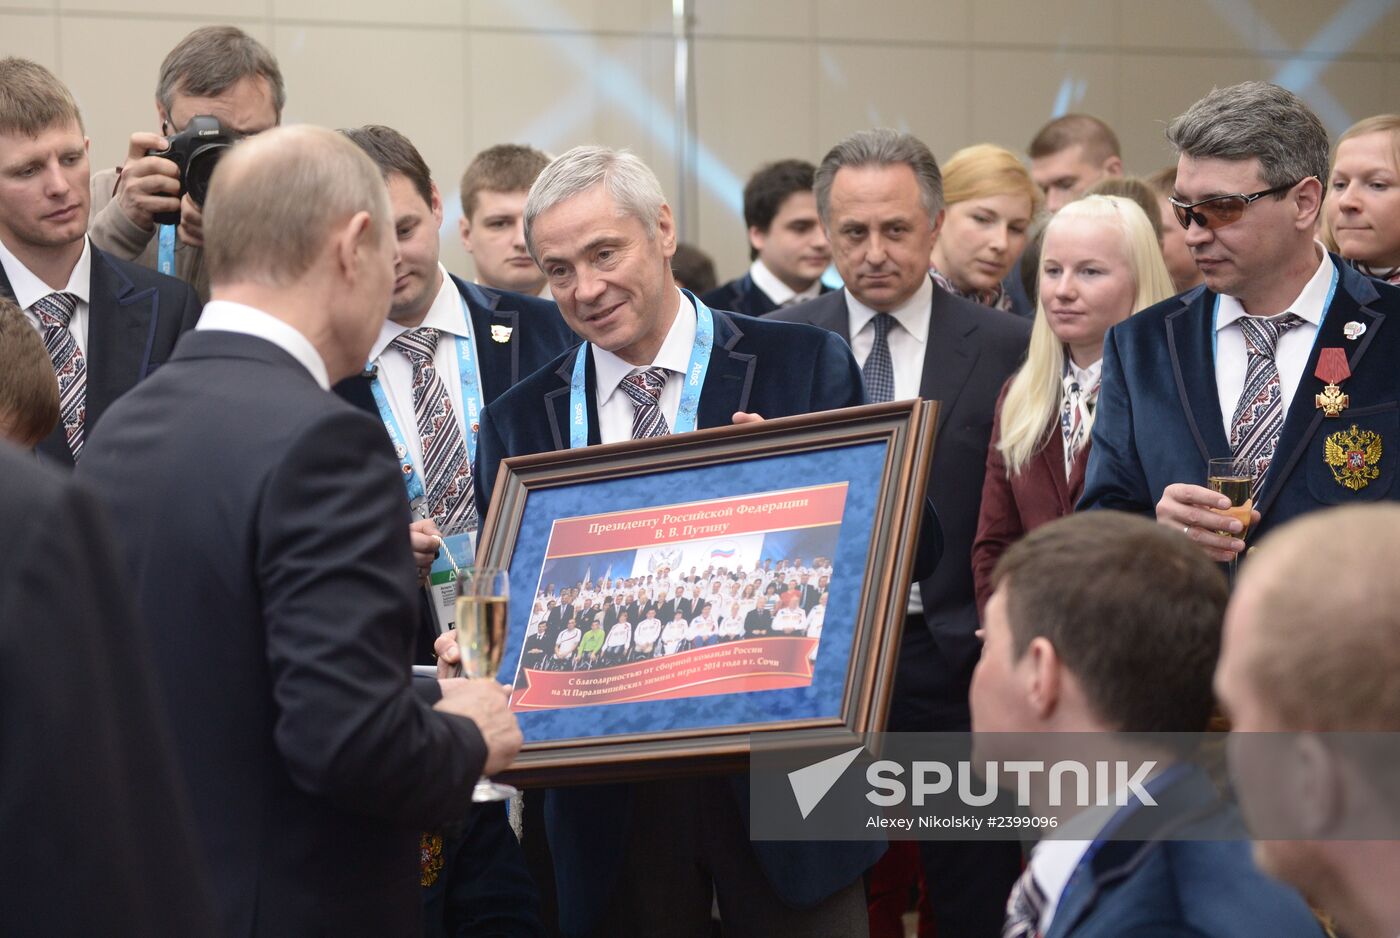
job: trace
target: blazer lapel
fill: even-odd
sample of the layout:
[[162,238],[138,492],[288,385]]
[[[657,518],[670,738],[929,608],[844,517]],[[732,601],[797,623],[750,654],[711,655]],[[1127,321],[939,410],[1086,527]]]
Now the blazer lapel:
[[1065,474],[1063,437],[1058,419],[1052,425],[1045,446],[1041,447],[1040,456],[1043,469],[1050,478],[1060,505],[1067,512],[1073,510],[1073,501],[1070,496],[1070,483]]
[[[1334,297],[1318,333],[1284,421],[1273,460],[1264,480],[1263,491],[1255,507],[1263,515],[1273,503],[1326,417],[1315,405],[1315,396],[1325,384],[1314,375],[1322,347],[1349,349],[1348,363],[1353,375],[1358,371],[1361,361],[1387,316],[1370,306],[1380,297],[1373,284],[1349,268],[1335,254],[1332,259],[1338,270],[1339,279]],[[1367,327],[1360,341],[1353,343],[1344,338],[1345,323],[1358,320]]]
[[1165,321],[1166,337],[1174,380],[1181,405],[1204,466],[1212,458],[1230,456],[1230,448],[1221,417],[1221,409],[1215,377],[1213,341],[1215,293],[1204,289],[1184,295],[1182,308],[1167,315]]
[[112,402],[146,376],[158,319],[158,291],[153,287],[137,292],[131,282],[113,266],[107,263],[100,251],[93,250],[88,318],[86,422],[92,426]]
[[938,434],[946,426],[960,392],[971,373],[977,359],[975,342],[964,341],[979,329],[975,320],[962,314],[953,303],[948,302],[949,294],[935,285],[927,337],[923,372],[920,383],[920,396],[928,400],[940,400]]
[[518,310],[498,309],[499,296],[453,276],[453,280],[467,307],[482,386],[483,403],[490,403],[519,381],[519,357],[520,337],[517,333],[519,322]]
[[712,310],[715,328],[714,343],[706,376],[702,389],[696,428],[705,428],[730,425],[734,412],[747,411],[757,360],[757,355],[738,352],[733,349],[744,336],[738,323],[725,312]]
[[[563,360],[555,373],[563,385],[544,394],[544,406],[554,450],[570,449],[570,402],[572,375],[577,353],[577,346]],[[597,378],[591,350],[586,355],[584,400],[582,404],[587,414],[588,428],[588,445],[597,445],[602,441],[598,419],[596,398]]]

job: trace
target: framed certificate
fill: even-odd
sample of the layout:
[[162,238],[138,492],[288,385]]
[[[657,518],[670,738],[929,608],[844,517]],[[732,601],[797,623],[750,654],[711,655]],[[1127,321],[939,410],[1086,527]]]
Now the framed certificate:
[[798,731],[804,741],[857,745],[884,724],[916,554],[938,404],[917,400],[873,405],[639,441],[505,459],[478,545],[477,563],[509,567],[511,597],[507,643],[497,678],[513,685],[511,703],[525,735],[525,749],[501,779],[528,786],[658,777],[666,774],[742,767],[754,734]]

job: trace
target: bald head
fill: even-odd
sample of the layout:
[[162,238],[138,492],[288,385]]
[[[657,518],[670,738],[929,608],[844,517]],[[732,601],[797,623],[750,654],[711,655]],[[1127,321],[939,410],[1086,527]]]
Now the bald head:
[[1321,731],[1400,731],[1400,578],[1395,571],[1395,558],[1400,555],[1400,505],[1379,503],[1316,512],[1292,522],[1264,540],[1246,564],[1227,615],[1225,649],[1216,683],[1233,718],[1241,711],[1261,717],[1240,728]]
[[370,217],[369,235],[375,243],[390,236],[391,212],[379,169],[358,147],[334,131],[310,126],[275,128],[240,143],[222,160],[214,176],[204,208],[204,234],[211,286],[251,282],[270,287],[286,287],[305,275],[324,251],[333,233],[362,211]]

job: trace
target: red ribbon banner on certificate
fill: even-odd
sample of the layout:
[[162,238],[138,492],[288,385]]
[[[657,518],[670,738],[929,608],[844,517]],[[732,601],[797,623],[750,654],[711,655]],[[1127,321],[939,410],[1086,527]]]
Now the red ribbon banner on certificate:
[[555,522],[545,559],[641,548],[669,542],[728,537],[752,533],[841,523],[847,490],[846,482],[773,493],[654,509],[647,509],[565,519]]
[[659,658],[591,671],[560,671],[522,670],[526,685],[516,690],[510,707],[517,711],[595,705],[809,686],[813,677],[811,655],[820,639],[802,636],[771,636],[723,643]]

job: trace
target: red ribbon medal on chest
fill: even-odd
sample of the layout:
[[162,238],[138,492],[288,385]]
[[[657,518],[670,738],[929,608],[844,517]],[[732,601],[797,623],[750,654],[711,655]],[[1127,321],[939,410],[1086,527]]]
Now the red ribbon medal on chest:
[[1315,404],[1328,418],[1336,418],[1349,404],[1349,396],[1341,391],[1339,383],[1352,376],[1344,349],[1337,347],[1328,347],[1320,350],[1315,376],[1326,383],[1323,391],[1315,396]]

